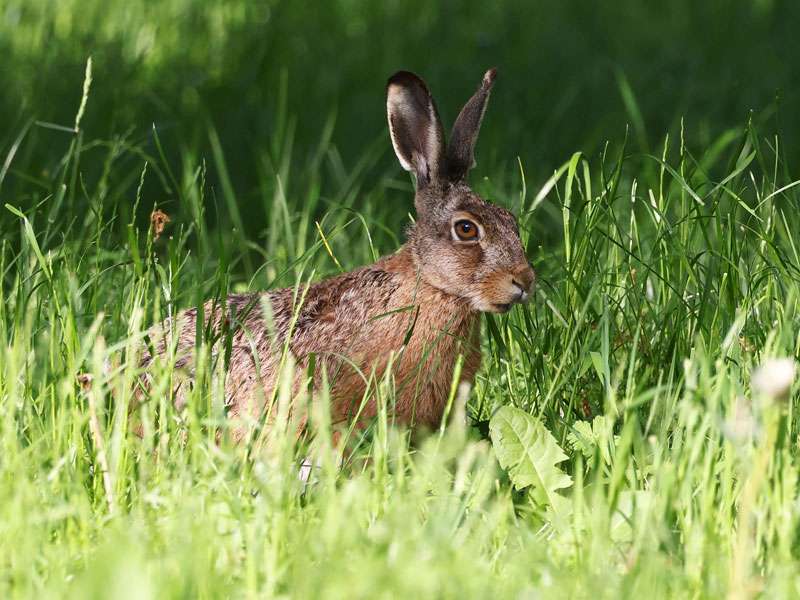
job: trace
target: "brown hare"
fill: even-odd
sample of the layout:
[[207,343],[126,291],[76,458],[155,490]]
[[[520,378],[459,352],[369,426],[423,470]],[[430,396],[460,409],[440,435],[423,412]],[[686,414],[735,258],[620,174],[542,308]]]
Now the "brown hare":
[[[391,410],[394,421],[411,426],[436,427],[441,422],[459,354],[463,356],[460,380],[471,382],[480,364],[480,311],[501,313],[530,296],[535,277],[522,246],[515,218],[508,210],[489,204],[469,188],[466,178],[474,163],[473,152],[496,72],[492,68],[457,117],[447,145],[433,99],[425,83],[413,73],[401,71],[390,77],[387,87],[387,113],[392,144],[402,167],[413,173],[416,183],[416,222],[408,231],[408,241],[397,252],[363,268],[305,286],[271,291],[231,295],[224,304],[208,302],[203,306],[202,327],[226,347],[229,368],[225,385],[228,415],[237,420],[233,436],[240,439],[248,433],[247,425],[265,420],[276,388],[282,350],[285,344],[295,361],[294,390],[305,385],[310,360],[315,360],[315,386],[321,385],[324,370],[330,390],[332,422],[364,424],[377,413],[374,400],[362,404],[368,383],[385,376],[390,366],[397,399]],[[162,324],[151,330],[154,352],[166,357],[170,338],[177,350],[175,368],[186,375],[178,380],[174,398],[179,406],[184,403],[193,373],[192,363],[198,315],[197,308],[183,312],[173,324]],[[154,357],[147,352],[143,364],[146,370]],[[171,327],[173,336],[163,334]]]

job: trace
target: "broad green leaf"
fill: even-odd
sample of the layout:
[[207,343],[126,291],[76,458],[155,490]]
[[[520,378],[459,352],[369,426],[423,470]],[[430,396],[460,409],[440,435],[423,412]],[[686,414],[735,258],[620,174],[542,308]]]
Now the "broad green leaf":
[[594,418],[591,424],[586,421],[577,421],[570,426],[572,430],[567,436],[567,440],[573,449],[580,451],[583,456],[588,459],[594,455],[595,451],[599,449],[601,457],[605,463],[610,465],[614,449],[620,437],[613,434],[614,421],[603,414]]
[[592,457],[598,442],[592,430],[592,425],[587,421],[576,421],[571,425],[572,431],[568,434],[567,439],[573,449],[579,451],[587,459]]
[[538,504],[552,507],[557,510],[564,502],[564,498],[556,493],[559,489],[570,487],[572,483],[571,477],[556,466],[568,458],[546,427],[535,417],[526,412],[511,406],[503,406],[490,420],[490,434],[495,451],[500,464],[508,473],[515,488],[519,489],[530,488],[530,494]]

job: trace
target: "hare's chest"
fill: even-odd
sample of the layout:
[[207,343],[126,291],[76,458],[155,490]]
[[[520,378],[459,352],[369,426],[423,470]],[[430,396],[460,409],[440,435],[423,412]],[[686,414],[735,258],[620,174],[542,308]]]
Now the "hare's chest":
[[344,377],[339,380],[340,399],[347,405],[349,398],[368,398],[367,404],[361,408],[361,416],[368,418],[376,413],[375,394],[366,391],[367,382],[377,382],[390,378],[394,387],[394,420],[410,425],[422,424],[434,428],[440,422],[455,378],[471,383],[480,365],[479,320],[475,315],[450,311],[427,310],[421,308],[416,312],[397,313],[384,320],[374,321],[366,328],[353,356],[358,369],[341,372]]
[[399,416],[407,423],[419,423],[434,427],[439,425],[454,383],[466,382],[471,384],[480,365],[479,322],[477,318],[471,318],[449,327],[443,326],[428,330],[416,340],[412,338],[401,359],[396,377],[397,387],[397,405]]

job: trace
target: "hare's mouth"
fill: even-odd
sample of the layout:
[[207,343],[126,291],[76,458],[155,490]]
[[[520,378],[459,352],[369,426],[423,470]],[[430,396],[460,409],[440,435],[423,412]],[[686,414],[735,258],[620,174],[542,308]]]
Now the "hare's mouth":
[[511,303],[495,303],[492,305],[496,310],[496,312],[501,313],[505,313],[509,311],[512,305]]

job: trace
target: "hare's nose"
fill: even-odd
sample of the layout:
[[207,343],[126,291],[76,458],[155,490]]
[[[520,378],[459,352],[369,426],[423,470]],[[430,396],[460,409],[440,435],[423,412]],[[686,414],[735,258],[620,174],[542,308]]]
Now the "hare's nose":
[[525,302],[528,298],[528,294],[522,284],[517,281],[516,279],[512,279],[512,284],[516,290],[517,295],[514,302]]
[[520,290],[520,300],[525,302],[532,291],[535,280],[535,273],[529,264],[525,264],[514,273],[512,277],[512,284]]

